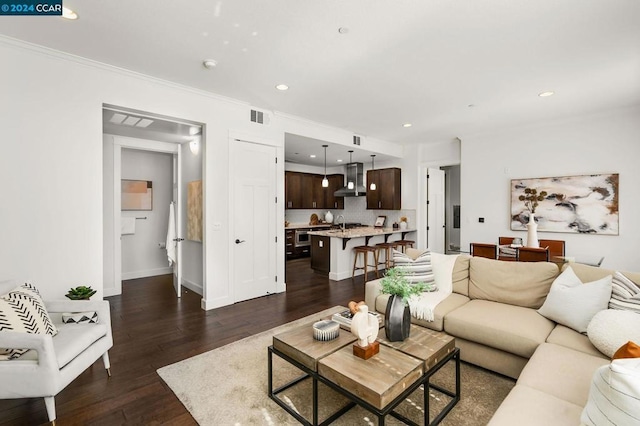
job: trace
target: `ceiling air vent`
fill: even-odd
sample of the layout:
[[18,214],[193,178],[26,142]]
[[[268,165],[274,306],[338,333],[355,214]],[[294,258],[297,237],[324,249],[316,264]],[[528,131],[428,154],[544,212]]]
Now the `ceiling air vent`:
[[257,111],[252,109],[251,112],[251,121],[260,124],[264,124],[264,113],[260,111]]
[[360,136],[354,135],[353,138],[353,144],[356,145],[360,146],[361,142],[361,140]]

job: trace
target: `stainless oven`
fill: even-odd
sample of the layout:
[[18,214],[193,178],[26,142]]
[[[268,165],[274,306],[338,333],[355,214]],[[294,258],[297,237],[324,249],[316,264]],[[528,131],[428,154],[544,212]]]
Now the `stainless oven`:
[[310,237],[308,234],[308,229],[297,229],[295,232],[295,247],[309,246],[310,244]]

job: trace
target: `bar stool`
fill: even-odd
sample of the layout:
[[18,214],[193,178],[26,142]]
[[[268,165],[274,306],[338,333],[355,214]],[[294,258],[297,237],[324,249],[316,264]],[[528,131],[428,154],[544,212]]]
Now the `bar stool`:
[[400,251],[404,252],[402,253],[406,252],[406,248],[409,247],[413,248],[415,243],[415,241],[411,240],[397,240],[399,241],[395,241],[395,244],[400,247]]
[[[384,265],[386,271],[392,267],[393,259],[393,250],[397,248],[396,242],[384,242],[375,244],[375,248],[377,249],[378,253],[378,265]],[[385,256],[384,261],[382,261],[380,256],[383,252]]]
[[[363,269],[364,271],[364,280],[366,284],[367,278],[368,267],[373,267],[376,273],[376,278],[380,277],[379,276],[377,268],[378,266],[378,250],[373,246],[368,246],[357,246],[353,248],[354,252],[354,262],[352,275],[352,279],[354,278],[356,270]],[[358,257],[361,253],[363,256],[363,267],[357,267]],[[368,263],[368,255],[370,252],[373,256],[374,264],[372,265]]]

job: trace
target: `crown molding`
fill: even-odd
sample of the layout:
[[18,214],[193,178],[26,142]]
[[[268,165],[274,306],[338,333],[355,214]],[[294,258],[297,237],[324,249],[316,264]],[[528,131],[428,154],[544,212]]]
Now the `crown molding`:
[[121,75],[151,82],[171,88],[185,91],[222,102],[228,103],[245,107],[251,107],[250,103],[227,97],[203,90],[151,76],[94,60],[39,45],[10,37],[4,35],[0,35],[0,44],[15,48],[26,50],[37,54],[71,62],[81,65],[99,69]]

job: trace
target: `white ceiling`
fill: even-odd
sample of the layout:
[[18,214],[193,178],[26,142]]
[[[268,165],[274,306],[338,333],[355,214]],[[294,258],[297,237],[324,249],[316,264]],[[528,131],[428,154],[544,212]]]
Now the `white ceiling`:
[[[75,22],[56,17],[2,17],[1,34],[247,102],[258,108],[280,111],[349,130],[355,133],[403,144],[437,141],[488,130],[589,113],[640,103],[640,1],[636,0],[278,0],[191,0],[185,3],[172,0],[120,0],[98,1],[65,0],[65,6],[74,9],[81,17]],[[216,69],[206,70],[201,63],[210,57],[218,62]],[[291,86],[285,93],[273,88],[279,82]],[[556,95],[541,99],[537,94],[551,89]],[[340,27],[348,28],[348,34],[339,34]],[[414,125],[408,129],[401,126],[406,121]]]

